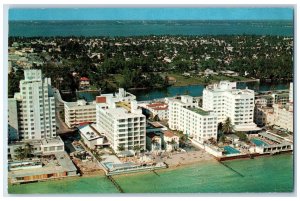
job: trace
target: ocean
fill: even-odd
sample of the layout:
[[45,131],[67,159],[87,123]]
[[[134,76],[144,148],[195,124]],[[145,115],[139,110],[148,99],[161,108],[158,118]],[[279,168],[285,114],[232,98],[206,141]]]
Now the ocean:
[[[116,181],[126,193],[249,193],[292,192],[294,188],[293,171],[293,154],[282,154],[282,155],[259,157],[252,159],[248,159],[228,161],[224,162],[235,171],[228,168],[214,160],[205,162],[198,163],[188,166],[180,167],[176,169],[167,169],[157,171],[158,175],[151,172],[127,175],[113,176]],[[9,186],[9,193],[14,194],[84,194],[88,193],[92,194],[97,193],[106,194],[119,193],[113,184],[103,176],[94,176],[92,177],[84,177],[44,182],[19,185]]]
[[87,37],[104,36],[112,37],[123,36],[136,36],[159,35],[196,35],[200,36],[207,35],[241,35],[245,34],[250,35],[268,35],[289,36],[293,36],[293,29],[294,31],[293,21],[288,20],[250,21],[235,21],[237,20],[225,21],[220,20],[218,21],[181,20],[179,21],[9,21],[9,36],[33,37],[38,36],[46,37],[55,36],[83,36]]

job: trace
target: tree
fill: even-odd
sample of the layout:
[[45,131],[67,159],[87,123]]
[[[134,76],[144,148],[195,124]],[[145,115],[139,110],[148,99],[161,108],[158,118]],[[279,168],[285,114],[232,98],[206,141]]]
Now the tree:
[[188,139],[188,136],[186,135],[182,135],[180,138],[179,143],[181,147],[184,147]]
[[219,139],[219,142],[224,142],[225,140],[225,135],[222,134]]
[[174,144],[175,146],[176,142],[173,138],[169,143],[172,145],[172,151],[174,148]]
[[232,126],[233,128],[231,121],[232,120],[228,117],[227,117],[223,126],[222,131],[226,134],[228,134],[232,132]]
[[19,148],[15,149],[16,157],[18,160],[24,160],[22,159],[26,158],[25,151],[22,147],[17,147]]
[[118,151],[124,151],[125,149],[124,145],[121,145],[117,147],[118,149]]
[[235,135],[239,137],[241,141],[248,141],[248,137],[247,137],[246,133],[240,131],[236,131],[238,132],[235,132]]

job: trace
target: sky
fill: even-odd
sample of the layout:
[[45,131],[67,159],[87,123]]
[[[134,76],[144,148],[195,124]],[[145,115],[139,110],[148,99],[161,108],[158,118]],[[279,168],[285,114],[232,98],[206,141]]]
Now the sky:
[[13,8],[9,9],[9,20],[293,20],[293,8],[248,8],[242,7],[244,8]]

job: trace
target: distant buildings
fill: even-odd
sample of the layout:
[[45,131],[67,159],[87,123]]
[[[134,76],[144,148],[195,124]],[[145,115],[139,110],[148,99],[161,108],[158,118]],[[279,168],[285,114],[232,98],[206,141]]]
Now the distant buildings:
[[[30,140],[47,139],[52,138],[56,136],[55,104],[53,93],[51,87],[51,82],[50,78],[46,78],[42,79],[41,70],[24,70],[25,79],[20,81],[20,93],[15,93],[14,99],[10,99],[9,110],[8,112],[9,116],[9,124],[10,124],[8,133],[9,133],[10,140]],[[18,129],[16,123],[16,119],[18,119]],[[16,101],[17,103],[17,114],[16,111]]]
[[255,122],[260,126],[266,126],[266,125],[270,126],[275,125],[279,127],[287,130],[291,132],[293,132],[293,83],[290,84],[290,89],[289,93],[275,94],[271,95],[272,99],[272,103],[270,107],[269,102],[266,98],[267,97],[260,98],[255,100],[255,116],[254,114]]
[[254,121],[254,91],[249,89],[236,89],[236,82],[222,81],[218,84],[215,84],[211,86],[206,87],[203,91],[203,109],[210,110],[214,111],[218,118],[218,122],[225,122],[226,118],[229,117],[234,127],[234,130],[238,131],[242,131],[249,132],[260,130],[253,121]]
[[84,100],[79,100],[76,102],[64,102],[64,106],[65,122],[69,128],[72,128],[77,126],[83,123],[92,123],[96,122],[96,104],[95,102],[91,102],[89,103]]
[[185,95],[186,96],[181,96],[176,98],[172,98],[168,99],[169,109],[169,127],[174,130],[178,130],[198,141],[202,143],[203,142],[211,138],[216,139],[217,137],[217,116],[211,111],[204,110],[198,107],[198,103],[193,97]]

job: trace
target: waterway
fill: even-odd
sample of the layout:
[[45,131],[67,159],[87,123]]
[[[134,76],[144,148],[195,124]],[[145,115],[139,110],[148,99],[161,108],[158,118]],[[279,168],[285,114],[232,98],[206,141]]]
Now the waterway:
[[[183,167],[176,169],[167,169],[157,171],[158,175],[151,172],[137,174],[114,176],[115,180],[126,193],[219,193],[223,192],[230,193],[239,193],[244,192],[253,193],[258,192],[262,193],[271,192],[292,192],[294,188],[293,171],[293,154],[283,154],[274,156],[258,157],[254,159],[248,159],[228,161],[224,162],[228,167],[221,164],[214,160]],[[112,183],[103,176],[96,176],[92,177],[84,177],[69,179],[36,183],[9,186],[9,193],[14,194],[65,194],[106,193],[104,194],[118,193],[118,191]]]
[[133,20],[127,21],[117,21],[111,20],[107,21],[103,20],[86,21],[82,20],[76,21],[69,20],[49,21],[44,20],[42,21],[9,21],[9,36],[35,37],[36,36],[48,37],[53,36],[84,36],[88,37],[103,36],[115,37],[116,36],[130,36],[153,35],[195,35],[199,36],[208,35],[241,35],[245,34],[252,35],[264,35],[293,36],[293,20],[269,20],[249,21],[245,20],[241,21],[229,20],[219,21],[213,21],[209,20],[205,21],[194,20],[166,21],[137,21]]
[[[179,95],[190,95],[195,97],[196,96],[202,96],[202,92],[205,87],[204,85],[191,85],[187,86],[171,86],[164,89],[141,90],[129,91],[132,93],[136,96],[138,101],[142,101],[162,98],[167,97],[171,97]],[[272,90],[284,90],[289,89],[289,82],[277,83],[271,83],[263,82],[265,83],[251,82],[238,82],[237,87],[237,88],[241,89],[245,89],[247,87],[256,91],[260,92]],[[96,96],[100,95],[99,94],[98,92],[79,92],[77,95],[78,100],[83,98],[90,102],[90,101],[94,101]],[[66,99],[65,99],[63,100],[70,101]]]

